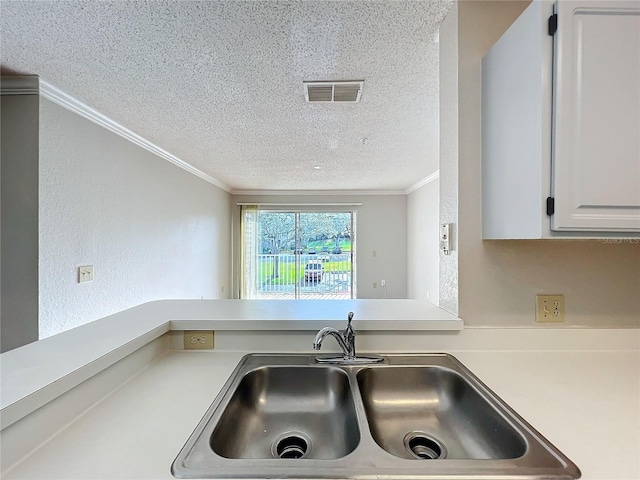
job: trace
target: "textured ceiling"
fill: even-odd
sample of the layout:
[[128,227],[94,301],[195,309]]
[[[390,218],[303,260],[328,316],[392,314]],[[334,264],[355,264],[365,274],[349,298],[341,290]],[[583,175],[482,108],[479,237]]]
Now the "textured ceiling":
[[[174,1],[94,1],[48,2],[31,0],[24,2],[0,2],[1,63],[4,72],[35,74],[225,184],[234,190],[403,190],[438,169],[438,44],[433,42],[439,25],[450,6],[450,0],[396,1],[306,1],[302,2]],[[361,101],[354,104],[305,104],[303,80],[365,80]]]

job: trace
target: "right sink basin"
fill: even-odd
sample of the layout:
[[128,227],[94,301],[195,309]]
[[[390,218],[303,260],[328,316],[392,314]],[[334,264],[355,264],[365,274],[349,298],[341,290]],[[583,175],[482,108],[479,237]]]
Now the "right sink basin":
[[528,448],[523,436],[460,374],[450,369],[436,366],[418,366],[396,367],[391,366],[383,368],[366,368],[357,373],[357,379],[372,436],[378,445],[390,453],[400,458],[429,460],[440,459],[512,459],[523,456]]

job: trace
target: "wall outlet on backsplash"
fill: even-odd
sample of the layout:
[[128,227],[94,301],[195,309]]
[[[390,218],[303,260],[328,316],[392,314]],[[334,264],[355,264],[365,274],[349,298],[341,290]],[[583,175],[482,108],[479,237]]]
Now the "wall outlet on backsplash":
[[557,295],[536,295],[536,322],[542,323],[551,322],[564,322],[564,295],[559,294]]
[[184,331],[184,350],[197,349],[214,349],[214,331]]

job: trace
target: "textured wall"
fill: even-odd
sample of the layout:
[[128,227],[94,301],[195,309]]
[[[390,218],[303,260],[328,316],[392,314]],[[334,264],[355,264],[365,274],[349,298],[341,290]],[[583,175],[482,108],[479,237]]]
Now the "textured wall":
[[435,180],[408,194],[407,199],[407,294],[408,298],[427,299],[438,305],[439,282],[439,181]]
[[[46,337],[147,301],[170,298],[226,298],[230,280],[230,195],[118,136],[43,98],[40,113],[40,337]],[[94,282],[77,283],[77,267],[88,264],[95,265]]]
[[38,340],[38,118],[39,102],[38,95],[1,95],[0,99],[1,111],[1,230],[1,311],[1,352]]
[[[357,256],[357,298],[383,298],[384,290],[380,285],[380,280],[385,279],[388,291],[387,298],[407,298],[407,195],[401,195],[237,195],[233,197],[234,202],[277,203],[295,204],[300,203],[362,203],[362,206],[352,207],[357,210],[356,240]],[[239,216],[239,207],[236,207],[235,226],[237,232]],[[375,280],[379,286],[373,290],[372,285]],[[371,256],[375,249],[376,257]],[[233,237],[240,238],[237,233]]]
[[440,117],[440,158],[439,177],[440,199],[440,223],[452,223],[452,248],[449,255],[440,252],[439,301],[441,307],[454,314],[458,315],[458,232],[459,228],[458,217],[458,5],[456,1],[441,26],[440,31],[439,91]]
[[640,243],[634,241],[620,242],[598,240],[586,241],[482,241],[481,172],[481,58],[530,2],[508,1],[483,2],[463,1],[458,3],[459,27],[459,273],[459,315],[467,325],[500,325],[535,326],[535,295],[539,293],[563,293],[566,301],[566,325],[603,326],[640,326]]

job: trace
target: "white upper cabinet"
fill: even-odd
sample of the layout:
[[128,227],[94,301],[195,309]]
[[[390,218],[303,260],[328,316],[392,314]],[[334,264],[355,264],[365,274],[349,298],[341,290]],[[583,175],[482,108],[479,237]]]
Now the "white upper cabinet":
[[556,2],[534,1],[483,59],[483,237],[488,239],[527,238],[599,237],[615,235],[637,235],[640,230],[640,1],[593,0],[569,1]]
[[555,213],[552,217],[552,230],[586,230],[617,231],[640,230],[640,3],[636,1],[618,2],[609,0],[599,1],[590,0],[585,2],[557,2],[558,29],[555,36],[555,127],[553,175],[553,196],[555,200]]

